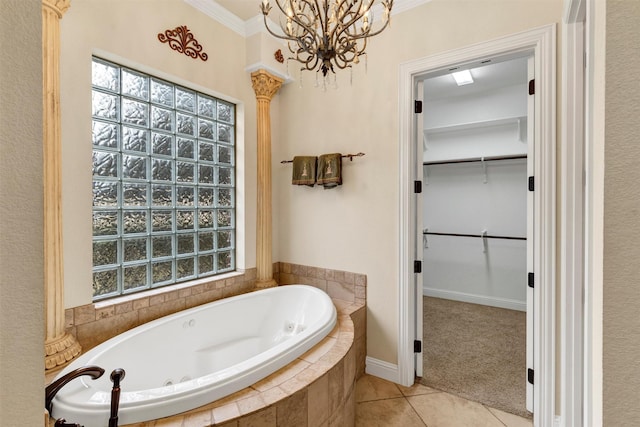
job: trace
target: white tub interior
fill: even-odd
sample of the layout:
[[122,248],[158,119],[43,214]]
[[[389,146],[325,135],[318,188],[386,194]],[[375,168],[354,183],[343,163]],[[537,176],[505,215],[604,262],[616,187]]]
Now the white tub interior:
[[53,400],[52,416],[93,427],[108,425],[111,388],[109,377],[112,369],[121,368],[127,372],[121,384],[119,419],[120,424],[146,421],[180,413],[206,404],[249,386],[291,362],[322,340],[336,325],[336,310],[327,294],[320,290],[306,285],[288,285],[254,292],[213,302],[152,321],[117,336],[90,350],[64,369],[57,377],[84,365],[96,365],[105,369],[105,373],[98,381],[85,377],[73,380],[62,389]]

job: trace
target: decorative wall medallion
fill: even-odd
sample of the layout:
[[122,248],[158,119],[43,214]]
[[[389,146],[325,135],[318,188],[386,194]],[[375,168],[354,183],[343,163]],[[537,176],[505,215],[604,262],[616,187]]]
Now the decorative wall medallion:
[[284,61],[284,57],[282,53],[281,49],[278,49],[274,54],[275,59],[280,63],[283,63]]
[[203,47],[200,45],[186,26],[179,26],[172,30],[167,30],[163,33],[158,33],[158,39],[163,43],[168,43],[172,49],[191,57],[195,59],[200,58],[204,61],[207,61],[208,55],[202,51]]

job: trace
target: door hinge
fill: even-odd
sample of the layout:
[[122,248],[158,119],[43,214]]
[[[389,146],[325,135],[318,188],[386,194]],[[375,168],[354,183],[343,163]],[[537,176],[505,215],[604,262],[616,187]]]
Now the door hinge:
[[422,271],[422,261],[418,260],[415,260],[414,263],[414,273],[421,273]]
[[534,273],[530,272],[528,274],[528,287],[533,288],[534,288]]
[[422,101],[418,100],[414,101],[414,112],[415,114],[419,114],[422,113],[423,109],[423,105]]
[[421,353],[422,351],[422,342],[419,340],[414,340],[414,353]]
[[530,191],[534,191],[535,185],[534,176],[530,176],[529,178],[528,176],[528,190]]
[[422,181],[417,180],[415,181],[414,182],[414,193],[418,194],[422,193]]
[[535,93],[535,79],[533,79],[529,81],[529,85],[528,90],[529,95],[534,95]]
[[528,370],[527,368],[527,381],[531,384],[533,385],[534,383],[534,370],[529,368]]

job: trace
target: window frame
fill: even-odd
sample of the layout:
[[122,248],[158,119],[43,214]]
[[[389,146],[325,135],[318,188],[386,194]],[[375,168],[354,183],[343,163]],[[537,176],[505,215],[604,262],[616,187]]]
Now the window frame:
[[[237,270],[237,128],[237,104],[177,82],[93,55],[92,70],[96,65],[117,68],[117,87],[106,88],[95,82],[92,71],[92,145],[93,161],[92,184],[94,191],[92,199],[92,215],[94,224],[92,234],[93,255],[92,266],[93,302],[208,277],[214,277]],[[95,93],[117,97],[114,117],[104,117],[96,113]],[[117,146],[105,146],[96,145],[95,125],[109,125],[116,132]],[[96,214],[101,215],[110,212],[115,215],[115,233],[96,236]],[[96,205],[96,183],[115,187],[115,204]],[[123,84],[125,74],[146,81],[146,94],[141,97],[128,93]],[[96,174],[96,153],[110,156],[115,162],[115,176]],[[155,85],[169,87],[172,95],[172,108],[152,99],[151,88]],[[107,243],[115,246],[115,258],[109,258],[107,263],[96,259],[96,246]],[[170,153],[155,153],[152,135],[170,136]],[[96,280],[109,274],[115,277],[115,289],[96,294]],[[145,148],[131,149],[124,140],[126,132],[144,134]],[[132,121],[126,121],[122,114],[125,107],[141,103],[145,105],[143,118],[132,115]],[[154,191],[170,186],[170,205],[154,205]],[[146,276],[146,283],[129,288],[125,273],[138,268],[138,274]],[[169,115],[171,131],[154,126],[152,120],[157,111]],[[171,274],[164,280],[154,280],[154,266],[171,262]],[[154,162],[170,164],[171,181],[154,175]],[[170,215],[171,230],[154,228],[154,217],[163,213]],[[171,255],[156,256],[154,243],[159,242],[162,237],[171,244]],[[192,119],[193,132],[189,135],[178,131],[179,117]],[[194,100],[191,112],[178,106],[178,91]],[[144,169],[144,177],[126,175],[126,166],[129,162]],[[179,141],[192,142],[193,148],[190,156],[178,151]],[[129,224],[139,223],[144,231],[128,233],[123,227],[126,218]],[[201,114],[201,102],[213,102],[214,114]],[[178,218],[191,218],[192,228],[178,229]],[[211,124],[211,135],[200,136],[202,123]],[[210,217],[211,227],[202,227],[200,219],[205,212]],[[210,147],[213,151],[210,157],[202,159],[201,147]],[[202,272],[200,266],[207,256],[212,268]],[[211,182],[199,182],[203,170],[211,177]],[[218,263],[221,256],[229,257],[222,269]],[[146,255],[141,258],[124,258],[137,252]],[[177,173],[180,166],[191,172],[184,175]],[[226,139],[220,140],[222,129],[226,129]],[[181,274],[180,265],[192,274]],[[225,153],[226,162],[220,163],[221,153]],[[139,198],[146,199],[146,204],[136,204]],[[221,118],[221,110],[228,112],[228,117]],[[181,204],[177,197],[183,194],[185,202]],[[204,242],[202,236],[210,237],[210,242]],[[130,192],[132,204],[126,204]],[[206,196],[210,198],[210,202],[202,203]],[[126,141],[137,140],[135,135]],[[200,249],[206,243],[209,249]],[[191,180],[179,178],[191,176]],[[222,237],[226,244],[221,246]],[[186,219],[182,224],[190,224]]]

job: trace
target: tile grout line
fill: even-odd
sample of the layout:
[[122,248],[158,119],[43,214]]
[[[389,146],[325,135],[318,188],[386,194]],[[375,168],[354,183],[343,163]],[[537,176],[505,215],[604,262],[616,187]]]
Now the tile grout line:
[[418,417],[425,427],[429,427],[426,422],[422,417],[420,414],[413,405],[412,405],[410,400],[406,396],[404,397],[406,401]]
[[493,411],[491,411],[490,407],[486,406],[487,405],[482,404],[482,408],[483,407],[495,418],[500,422],[503,426],[508,427],[503,421],[499,418],[498,417]]

